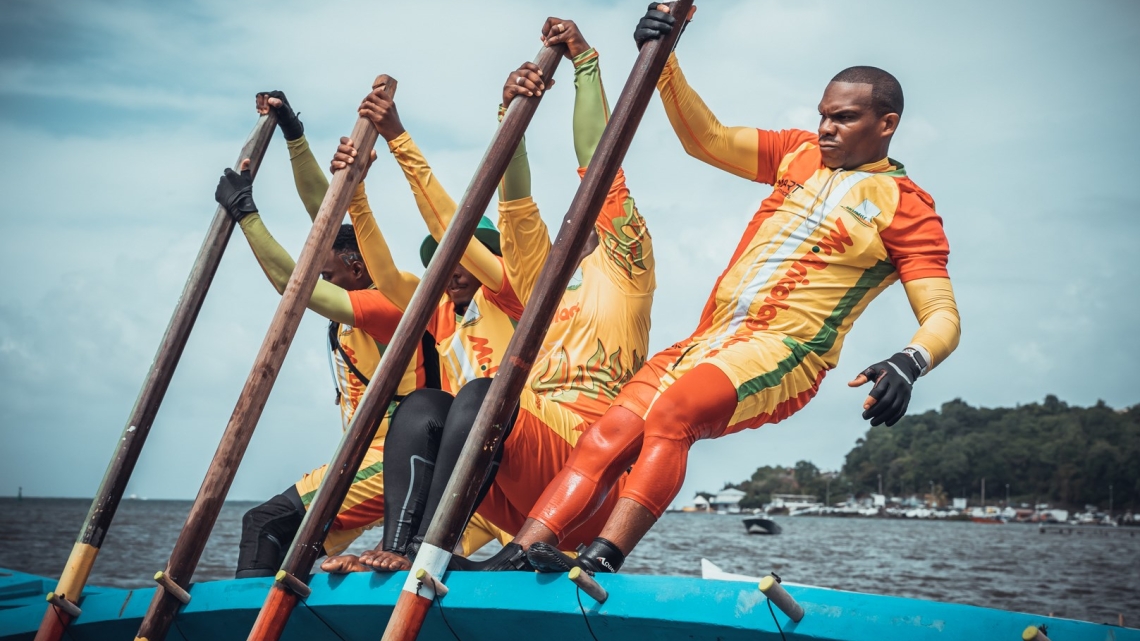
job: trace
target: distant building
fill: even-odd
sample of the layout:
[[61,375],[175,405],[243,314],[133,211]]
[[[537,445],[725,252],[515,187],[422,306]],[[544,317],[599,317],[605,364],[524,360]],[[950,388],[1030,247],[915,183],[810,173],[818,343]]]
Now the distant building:
[[739,513],[740,509],[739,504],[746,494],[745,492],[736,489],[728,488],[717,493],[709,503],[711,509],[718,512]]
[[967,498],[954,498],[952,502],[952,508],[961,511],[967,508]]

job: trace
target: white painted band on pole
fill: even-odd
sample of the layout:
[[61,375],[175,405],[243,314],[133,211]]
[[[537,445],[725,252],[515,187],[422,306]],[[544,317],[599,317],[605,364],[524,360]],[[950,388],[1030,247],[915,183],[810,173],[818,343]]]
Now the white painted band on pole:
[[579,567],[574,567],[569,571],[568,578],[574,583],[584,592],[599,603],[604,603],[608,598],[608,593],[595,579]]
[[1023,641],[1051,641],[1039,627],[1031,625],[1024,630],[1022,636]]
[[416,578],[418,571],[423,569],[433,578],[442,577],[452,556],[451,552],[430,544],[425,543],[421,546],[403,587],[403,591],[410,592],[424,598],[435,599],[437,592],[431,585]]
[[773,575],[768,575],[761,580],[759,588],[771,602],[794,622],[798,622],[804,617],[804,610],[779,583]]
[[81,613],[81,609],[74,603],[68,600],[62,595],[58,595],[53,592],[49,592],[46,599],[48,602],[74,619],[79,617]]

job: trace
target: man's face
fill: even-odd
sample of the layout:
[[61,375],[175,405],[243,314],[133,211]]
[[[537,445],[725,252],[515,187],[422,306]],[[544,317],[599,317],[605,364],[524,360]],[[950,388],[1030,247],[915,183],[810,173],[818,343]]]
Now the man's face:
[[879,160],[886,156],[890,138],[898,124],[898,114],[878,116],[872,106],[872,85],[860,83],[830,82],[818,107],[821,118],[818,130],[822,159],[825,166],[831,169],[853,169],[862,165]]
[[474,276],[473,274],[461,265],[458,264],[449,282],[445,292],[457,309],[464,310],[470,302],[477,291],[481,284]]
[[366,288],[367,284],[362,282],[362,275],[365,271],[362,261],[352,253],[342,253],[336,250],[331,249],[327,253],[325,263],[320,274],[323,279],[345,290],[357,290]]

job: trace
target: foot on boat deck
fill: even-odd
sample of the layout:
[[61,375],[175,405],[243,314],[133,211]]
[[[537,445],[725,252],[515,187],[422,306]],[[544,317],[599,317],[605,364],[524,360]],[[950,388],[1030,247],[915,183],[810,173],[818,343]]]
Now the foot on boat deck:
[[363,572],[372,569],[363,563],[360,558],[355,555],[349,555],[338,555],[327,558],[321,563],[320,568],[327,573],[336,574],[346,574],[354,572]]
[[412,566],[412,558],[394,551],[386,550],[372,550],[361,555],[361,562],[370,569],[379,572],[392,572],[410,570]]

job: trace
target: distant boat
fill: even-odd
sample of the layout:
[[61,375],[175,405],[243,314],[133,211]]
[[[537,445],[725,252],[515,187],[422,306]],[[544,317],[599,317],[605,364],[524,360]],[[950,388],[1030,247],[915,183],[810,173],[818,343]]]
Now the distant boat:
[[782,533],[782,528],[772,520],[758,517],[752,517],[743,519],[744,526],[749,534],[775,535]]
[[1003,524],[1006,522],[998,517],[989,517],[973,516],[970,520],[975,523],[988,524]]

